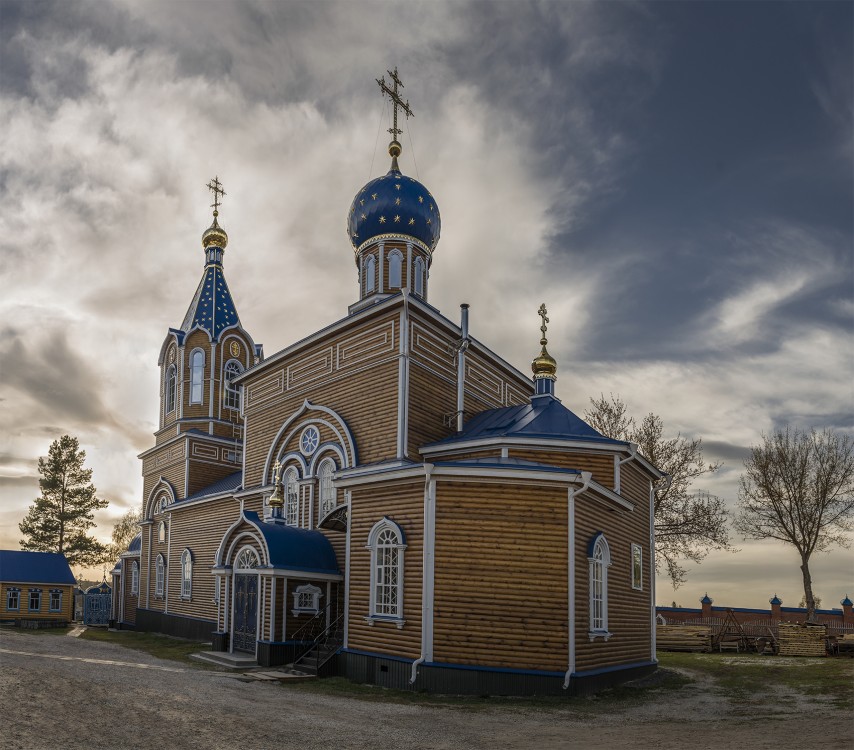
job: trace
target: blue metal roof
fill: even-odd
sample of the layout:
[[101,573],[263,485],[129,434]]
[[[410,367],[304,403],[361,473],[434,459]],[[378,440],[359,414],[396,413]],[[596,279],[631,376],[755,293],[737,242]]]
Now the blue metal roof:
[[434,199],[426,187],[416,180],[393,169],[386,174],[369,182],[355,197],[349,210],[347,228],[351,243],[357,248],[374,237],[389,234],[400,234],[414,237],[432,250],[438,241],[441,228],[440,214]]
[[470,458],[456,461],[452,460],[433,462],[435,466],[469,467],[482,469],[487,468],[510,469],[529,471],[538,471],[577,475],[581,473],[580,470],[555,466],[517,458],[491,456],[480,458]]
[[182,323],[181,329],[188,334],[194,327],[199,327],[207,331],[212,341],[217,341],[221,332],[225,329],[240,323],[234,302],[230,294],[221,263],[213,260],[205,266],[204,274]]
[[242,469],[217,481],[188,497],[182,499],[177,503],[182,503],[235,490],[239,488],[242,484]]
[[495,437],[518,437],[545,438],[588,441],[593,443],[627,445],[624,441],[617,441],[602,435],[567,408],[557,399],[551,396],[535,396],[526,404],[487,410],[476,415],[467,422],[460,433],[431,445],[442,445],[456,442]]
[[270,557],[270,564],[274,567],[311,573],[341,575],[334,550],[325,535],[319,531],[299,528],[276,523],[262,521],[256,512],[244,510],[243,517],[258,529],[264,537]]
[[0,550],[0,580],[5,582],[55,584],[75,584],[76,582],[65,556],[60,553],[25,551]]
[[142,536],[141,532],[135,536],[131,542],[128,547],[128,552],[137,552],[141,551],[141,542]]

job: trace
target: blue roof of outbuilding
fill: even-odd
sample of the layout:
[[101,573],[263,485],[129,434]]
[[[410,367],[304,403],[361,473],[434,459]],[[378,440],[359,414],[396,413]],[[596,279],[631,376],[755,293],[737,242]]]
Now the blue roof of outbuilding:
[[516,437],[551,438],[588,441],[603,444],[615,444],[626,445],[625,441],[617,441],[602,435],[567,408],[557,399],[551,396],[534,396],[529,403],[484,411],[471,418],[460,433],[431,445],[438,445],[494,437]]
[[425,186],[413,178],[404,175],[398,170],[392,169],[388,173],[369,182],[355,197],[348,214],[348,234],[353,245],[357,248],[374,237],[389,234],[400,234],[414,237],[432,250],[438,241],[441,228],[441,219],[435,200]]
[[230,294],[222,266],[219,262],[210,262],[205,267],[204,274],[180,328],[188,334],[194,327],[199,327],[207,331],[213,341],[216,341],[223,330],[240,323],[234,302]]
[[334,550],[325,535],[319,531],[288,526],[280,523],[263,522],[255,511],[244,511],[243,517],[258,529],[264,537],[270,557],[270,564],[274,567],[311,573],[341,575]]
[[60,553],[0,550],[0,580],[5,582],[55,584],[72,584],[76,582],[69,565],[64,555]]
[[235,490],[241,486],[242,482],[242,471],[237,471],[217,481],[197,492],[177,502],[182,503],[201,498]]

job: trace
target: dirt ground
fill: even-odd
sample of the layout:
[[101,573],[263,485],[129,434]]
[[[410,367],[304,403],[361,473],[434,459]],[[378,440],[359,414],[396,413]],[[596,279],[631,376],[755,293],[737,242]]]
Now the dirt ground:
[[158,748],[265,750],[269,748],[403,748],[409,749],[585,748],[693,749],[796,749],[820,745],[825,750],[850,747],[853,717],[822,699],[808,699],[776,688],[760,702],[734,703],[708,679],[700,679],[678,690],[647,689],[624,701],[585,699],[550,706],[496,699],[494,703],[427,705],[319,694],[296,685],[284,686],[275,681],[246,681],[228,673],[199,670],[109,643],[99,643],[66,636],[34,635],[5,630],[0,633],[0,744],[6,750]]

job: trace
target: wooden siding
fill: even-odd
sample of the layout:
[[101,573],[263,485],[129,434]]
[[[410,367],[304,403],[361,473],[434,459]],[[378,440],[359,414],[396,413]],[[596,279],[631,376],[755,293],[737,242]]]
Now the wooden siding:
[[[588,496],[582,495],[576,499],[576,649],[576,670],[581,671],[615,665],[649,660],[651,655],[649,557],[650,553],[648,503],[639,501],[634,511],[612,510]],[[591,642],[588,636],[589,624],[589,575],[588,546],[594,535],[600,531],[604,533],[611,555],[611,565],[608,569],[608,628],[612,635],[606,643],[601,637]],[[642,590],[633,590],[631,584],[631,543],[641,545],[643,552]]]
[[[132,570],[134,559],[123,558],[122,563],[122,576],[117,580],[121,587],[123,579],[124,584],[123,588],[124,594],[122,623],[136,624],[136,610],[139,605],[139,594],[131,594],[132,580]],[[119,612],[113,612],[113,619],[119,620]],[[141,576],[142,572],[140,567],[138,583],[141,583]],[[138,566],[140,560],[136,560]]]
[[[215,588],[215,576],[211,571],[217,549],[228,528],[238,519],[239,505],[234,499],[227,498],[204,503],[194,507],[171,513],[171,533],[170,556],[167,568],[169,606],[169,614],[184,615],[216,621],[217,605],[214,600]],[[181,555],[187,547],[192,552],[193,559],[191,600],[181,599]]]
[[614,490],[614,454],[573,449],[541,449],[537,450],[514,448],[509,448],[508,457],[515,458],[566,468],[570,468],[592,472],[593,480],[605,487]]
[[436,505],[436,562],[434,598],[434,661],[441,662],[542,670],[566,670],[568,605],[567,588],[567,497],[565,489],[516,484],[481,484],[438,481]]
[[[351,523],[348,643],[349,648],[417,659],[421,646],[421,607],[423,575],[423,538],[424,484],[421,480],[416,482],[387,484],[368,488],[354,488],[351,497]],[[404,553],[403,617],[406,623],[401,630],[394,623],[380,622],[371,625],[364,619],[370,614],[370,550],[366,548],[371,528],[385,516],[399,525],[405,533],[407,546]]]
[[[74,608],[73,586],[68,584],[22,583],[10,581],[2,581],[0,585],[0,620],[27,620],[27,619],[72,621]],[[60,612],[49,612],[51,590],[60,590],[62,594]],[[19,588],[19,608],[15,610],[7,610],[9,588]],[[36,610],[29,610],[29,597],[30,589],[37,589],[41,590],[40,608]]]
[[[277,434],[284,423],[308,400],[333,410],[343,418],[358,442],[359,463],[370,463],[397,456],[397,403],[399,340],[399,311],[395,310],[382,316],[365,320],[346,331],[316,342],[249,378],[244,386],[245,402],[244,410],[247,418],[245,487],[263,484],[263,468]],[[294,427],[311,416],[303,413],[295,422]],[[320,412],[315,416],[329,420],[329,414]]]

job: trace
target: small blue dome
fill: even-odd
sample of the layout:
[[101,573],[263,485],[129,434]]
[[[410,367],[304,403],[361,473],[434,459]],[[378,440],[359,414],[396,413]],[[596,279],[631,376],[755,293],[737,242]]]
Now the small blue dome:
[[706,593],[703,598],[699,601],[703,604],[711,604],[713,603],[713,599],[709,597],[707,593]]
[[768,601],[773,605],[780,605],[782,604],[782,600],[776,594]]
[[439,239],[441,224],[439,210],[430,192],[419,181],[404,175],[398,170],[392,169],[385,175],[370,181],[355,197],[348,214],[348,234],[355,249],[372,239],[384,235],[407,235],[419,241],[432,251]]
[[847,594],[846,597],[839,603],[844,607],[848,607],[852,606],[852,601]]

